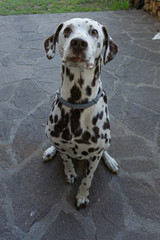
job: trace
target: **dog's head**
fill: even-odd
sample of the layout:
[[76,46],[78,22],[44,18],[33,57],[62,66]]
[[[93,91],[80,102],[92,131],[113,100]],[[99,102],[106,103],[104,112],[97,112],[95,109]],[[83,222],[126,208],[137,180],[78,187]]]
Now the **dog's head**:
[[118,46],[114,43],[112,39],[109,35],[106,27],[93,20],[85,18],[83,19],[79,18],[75,18],[60,24],[57,28],[56,32],[46,40],[45,39],[44,46],[48,60],[54,57],[56,49],[56,43],[60,44],[59,45],[59,50],[61,55],[61,59],[64,64],[69,64],[72,66],[82,66],[90,68],[94,66],[96,60],[101,54],[104,47],[104,53],[103,60],[104,64],[110,61],[114,58],[118,51]]

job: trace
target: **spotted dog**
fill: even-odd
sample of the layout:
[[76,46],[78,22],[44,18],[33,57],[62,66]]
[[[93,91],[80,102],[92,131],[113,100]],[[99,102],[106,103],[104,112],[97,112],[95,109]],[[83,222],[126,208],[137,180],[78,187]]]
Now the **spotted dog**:
[[[62,80],[60,90],[57,92],[47,124],[46,129],[46,135],[53,145],[44,152],[43,159],[45,161],[52,159],[58,150],[63,160],[65,174],[68,183],[73,184],[77,176],[72,160],[73,159],[81,160],[85,159],[89,161],[85,176],[82,181],[76,199],[76,204],[78,208],[86,206],[89,202],[89,190],[93,176],[102,156],[107,166],[112,172],[116,173],[119,169],[117,163],[107,152],[111,142],[109,114],[106,94],[102,87],[102,83],[100,78],[101,72],[101,62],[105,64],[113,59],[118,52],[118,48],[109,35],[106,27],[93,20],[85,18],[75,18],[60,24],[57,28],[54,34],[45,40],[44,46],[46,53],[48,59],[52,59],[56,51],[56,43],[58,43],[62,64],[62,72],[61,76]],[[102,59],[102,49],[104,49],[104,55]]]

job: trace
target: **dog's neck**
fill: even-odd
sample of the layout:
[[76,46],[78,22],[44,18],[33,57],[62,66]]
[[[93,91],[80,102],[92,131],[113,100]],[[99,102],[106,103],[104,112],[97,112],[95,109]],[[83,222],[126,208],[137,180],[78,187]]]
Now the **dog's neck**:
[[86,103],[93,100],[97,95],[101,89],[102,85],[100,78],[101,68],[101,57],[99,57],[99,58],[95,60],[95,64],[93,68],[89,69],[90,68],[69,67],[64,65],[62,65],[62,82],[60,90],[61,97],[67,101],[74,104],[81,103]]

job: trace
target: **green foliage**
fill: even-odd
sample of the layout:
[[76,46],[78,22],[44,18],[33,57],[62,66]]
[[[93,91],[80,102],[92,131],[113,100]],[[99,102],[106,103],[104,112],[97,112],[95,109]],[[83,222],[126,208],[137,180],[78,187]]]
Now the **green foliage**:
[[0,0],[0,15],[22,14],[30,14],[47,13],[51,13],[72,12],[79,12],[94,11],[98,11],[117,10],[128,9],[129,7],[128,0],[75,0],[58,0],[60,1],[54,0],[23,0]]

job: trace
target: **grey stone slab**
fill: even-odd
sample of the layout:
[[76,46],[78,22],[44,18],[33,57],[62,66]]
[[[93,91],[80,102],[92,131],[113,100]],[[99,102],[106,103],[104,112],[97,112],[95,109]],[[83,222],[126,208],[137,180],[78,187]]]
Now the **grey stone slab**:
[[132,40],[126,39],[126,40],[122,42],[118,42],[119,46],[119,48],[123,54],[123,55],[133,57],[137,59],[140,59],[149,61],[156,64],[158,63],[160,58],[160,54],[155,52],[153,56],[153,54],[148,47],[148,49],[147,49],[142,46],[138,45],[138,44],[136,45]]
[[156,189],[158,192],[159,194],[160,192],[160,178],[157,178],[155,181]]
[[[121,81],[135,84],[142,83],[143,83],[151,85],[155,79],[155,64],[150,63],[143,60],[138,59],[138,57],[135,61],[135,58],[130,58],[126,57],[124,61],[116,70],[116,76],[120,78]],[[150,69],[149,70],[146,75],[146,69]]]
[[6,144],[6,143],[10,141],[11,130],[17,126],[18,125],[14,122],[10,120],[2,119],[0,121],[0,138],[1,142]]
[[7,102],[6,104],[0,104],[1,110],[0,115],[0,119],[3,119],[4,121],[4,125],[6,120],[11,120],[11,121],[15,120],[22,119],[26,116],[27,113],[22,109],[17,108],[13,106],[13,107],[8,106]]
[[141,180],[134,179],[132,178],[124,177],[119,180],[121,188],[128,200],[130,205],[135,213],[136,214],[141,217],[145,219],[145,218],[153,220],[155,222],[160,222],[160,208],[159,203],[160,199],[159,195],[152,186]]
[[20,238],[14,235],[9,231],[5,230],[7,231],[3,230],[5,231],[1,231],[0,234],[0,239],[3,240],[20,240]]
[[18,86],[15,91],[14,97],[12,99],[12,103],[14,103],[16,107],[21,108],[25,110],[29,110],[33,109],[36,105],[45,99],[45,93],[40,89],[38,87],[31,79],[27,79],[27,80],[21,82]]
[[88,239],[86,235],[85,230],[81,224],[77,221],[73,215],[64,213],[65,212],[60,212],[59,216],[57,218],[53,224],[51,225],[42,238],[42,240],[54,240],[52,239],[59,240],[75,240],[75,238],[77,239],[86,240]]
[[[134,41],[139,45],[147,49],[149,49],[154,52],[156,53],[160,53],[160,51],[159,42],[154,40],[152,40],[152,39],[154,36],[152,35],[151,39],[148,39],[142,40],[143,39]],[[160,64],[158,60],[157,58],[157,64]]]
[[[154,113],[151,109],[148,109],[143,106],[139,105],[139,101],[137,104],[136,102],[137,100],[135,96],[135,101],[133,102],[126,102],[122,94],[116,94],[111,100],[109,104],[111,106],[110,109],[110,113],[115,117],[122,120],[123,123],[132,131],[138,135],[143,136],[153,141],[156,133],[157,124],[159,123],[159,115],[158,113]],[[128,93],[127,97],[130,98],[130,96],[133,96],[133,93]],[[142,95],[143,102],[145,100]],[[136,93],[136,91],[133,87],[133,91],[135,91]]]
[[139,103],[150,109],[151,109],[159,113],[160,113],[160,103],[159,105],[160,99],[160,89],[153,87],[146,87],[148,86],[142,87],[140,87],[124,85],[122,87],[125,95],[127,98],[128,99]]
[[110,151],[114,157],[119,158],[125,158],[134,156],[135,157],[145,156],[148,157],[148,156],[152,157],[152,150],[150,146],[146,144],[144,140],[143,139],[136,136],[132,136],[116,137],[114,135],[114,138],[112,140]]
[[3,146],[0,146],[0,164],[1,168],[5,170],[6,168],[6,170],[13,167],[12,159],[11,158],[10,154],[10,150],[8,146],[6,144],[5,146],[1,147]]
[[114,96],[113,96],[109,103],[110,109],[111,110],[109,110],[112,115],[118,119],[123,119],[125,115],[126,106],[127,104],[122,94],[123,93],[118,93]]
[[102,78],[103,86],[107,94],[107,96],[109,99],[112,95],[114,91],[114,84],[116,80],[116,78],[109,73],[104,71],[102,71],[101,78]]
[[123,239],[124,240],[129,240],[127,239],[134,240],[151,240],[149,239],[159,240],[159,234],[147,232],[142,229],[141,229],[137,232],[129,232],[126,234],[125,235]]
[[32,154],[39,149],[39,148],[46,140],[45,131],[45,127],[51,108],[51,104],[49,104],[49,100],[42,105],[42,106],[37,108],[34,113],[33,115],[29,115],[24,121],[22,121],[15,135],[12,146],[13,150],[16,155],[18,162],[21,162]]
[[[44,53],[42,46],[41,45],[41,50],[37,43],[37,49],[20,49],[13,51],[12,52],[9,56],[6,57],[9,59],[10,63],[14,63],[13,62],[17,64],[18,65],[33,65],[39,58],[43,57]],[[5,58],[1,61],[3,64],[4,66],[4,61],[7,59]]]
[[9,86],[5,86],[0,89],[0,102],[8,101],[13,95],[15,87],[11,85]]
[[3,232],[5,228],[7,231],[8,227],[8,222],[7,215],[5,207],[6,207],[5,204],[4,200],[0,200],[0,234],[2,230]]
[[[19,40],[15,39],[14,39],[10,36],[9,38],[8,34],[4,34],[6,35],[0,35],[2,36],[1,38],[0,51],[2,51],[6,53],[8,53],[15,49],[18,49],[16,48],[20,47],[21,43]],[[6,39],[6,38],[8,38],[7,42]]]
[[117,234],[124,228],[124,223],[123,210],[122,212],[123,205],[121,197],[118,192],[114,192],[110,189],[109,191],[105,191],[104,194],[103,200],[93,206],[93,213],[97,229],[96,238],[99,240],[106,240],[106,236],[109,239],[114,239]]
[[51,207],[53,205],[57,202],[62,200],[65,193],[65,188],[66,188],[64,175],[63,170],[62,161],[58,155],[54,160],[46,164],[42,163],[42,158],[41,154],[37,154],[37,155],[24,165],[24,167],[9,178],[7,182],[8,194],[12,202],[13,212],[13,216],[15,223],[15,225],[22,229],[24,232],[28,232],[31,227],[34,223],[34,222],[38,221],[45,216]]
[[13,83],[24,79],[31,78],[33,73],[33,70],[31,66],[21,65],[13,65],[8,68],[10,69],[9,72],[7,67],[1,67],[0,71],[1,77],[1,83],[5,83],[5,84],[9,83]]
[[160,129],[158,129],[157,132],[157,140],[156,138],[157,142],[157,146],[159,147],[159,153],[160,151]]
[[124,170],[130,174],[139,173],[143,173],[148,174],[150,172],[157,170],[159,168],[158,163],[159,162],[155,162],[151,159],[153,158],[147,158],[147,156],[145,160],[137,157],[138,158],[123,160],[125,159],[121,159],[121,166]]
[[156,128],[159,121],[159,114],[153,112],[149,109],[146,109],[141,106],[137,105],[133,103],[128,103],[126,109],[126,115],[123,120],[123,121],[128,128],[138,135],[143,136],[145,136],[147,139],[154,140],[154,138],[156,134]]

